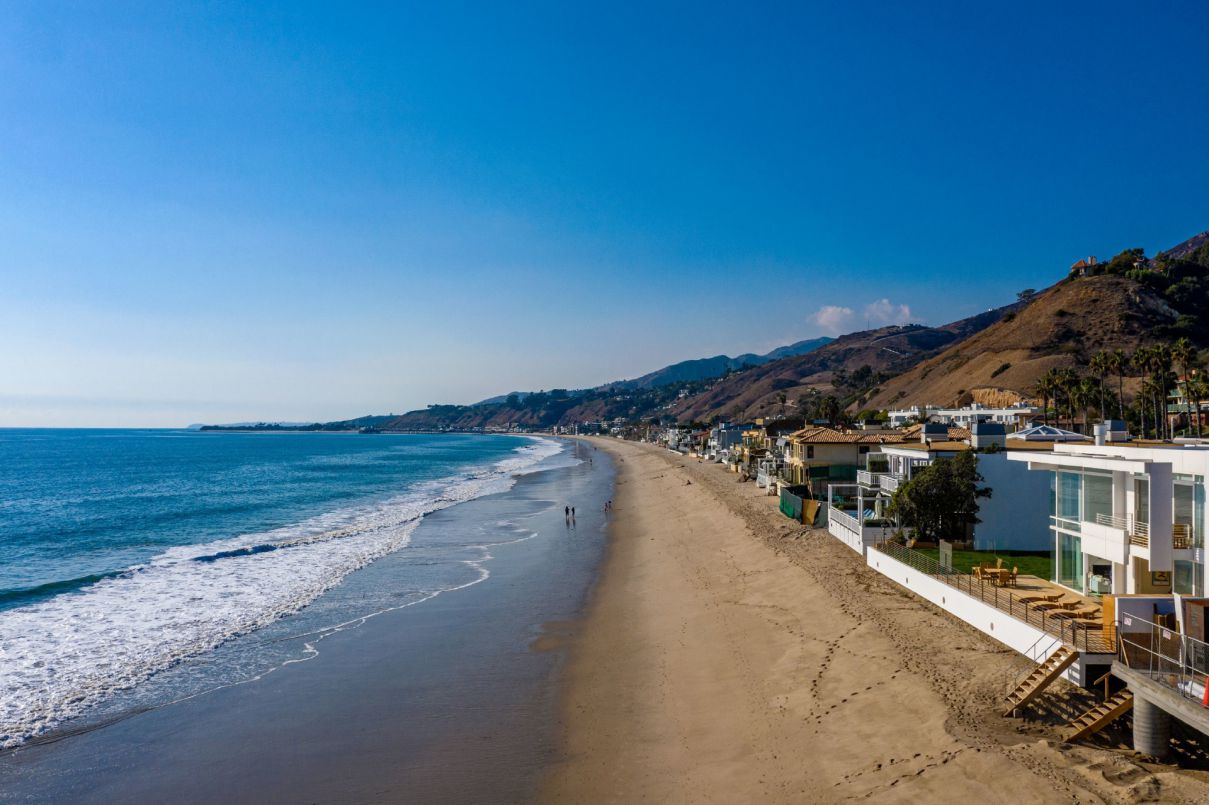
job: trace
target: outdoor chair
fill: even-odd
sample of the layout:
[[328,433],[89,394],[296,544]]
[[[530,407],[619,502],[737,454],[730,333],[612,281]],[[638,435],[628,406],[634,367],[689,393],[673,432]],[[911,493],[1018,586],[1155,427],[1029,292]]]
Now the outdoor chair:
[[1053,600],[1051,601],[1044,601],[1033,605],[1032,609],[1048,613],[1055,611],[1069,610],[1080,605],[1080,601],[1069,601]]
[[1091,618],[1100,612],[1099,608],[1091,607],[1087,607],[1082,609],[1069,609],[1061,610],[1050,613],[1050,617],[1056,618],[1073,620],[1087,618]]
[[1062,593],[1045,594],[1038,593],[1019,596],[1017,600],[1023,603],[1027,604],[1050,603],[1055,602],[1061,599],[1063,595]]

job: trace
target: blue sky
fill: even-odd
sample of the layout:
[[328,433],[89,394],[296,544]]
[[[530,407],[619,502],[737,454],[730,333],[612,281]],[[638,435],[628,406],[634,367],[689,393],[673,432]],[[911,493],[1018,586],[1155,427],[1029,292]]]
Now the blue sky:
[[0,425],[172,425],[198,421],[329,419],[476,399],[516,388],[577,387],[638,374],[683,358],[763,350],[798,339],[900,320],[939,324],[1008,302],[1022,287],[1049,285],[1078,257],[1143,245],[1150,253],[1209,228],[1209,62],[1204,46],[1209,4],[792,3],[751,9],[729,4],[359,4],[162,4],[8,2],[0,11]]

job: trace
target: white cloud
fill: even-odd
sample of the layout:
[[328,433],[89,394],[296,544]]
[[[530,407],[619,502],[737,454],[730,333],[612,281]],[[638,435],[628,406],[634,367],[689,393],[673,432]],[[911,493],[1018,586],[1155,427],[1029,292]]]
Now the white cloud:
[[854,316],[854,312],[851,308],[833,305],[828,305],[821,308],[811,316],[811,321],[823,331],[829,334],[836,335],[844,333],[850,325]]
[[905,304],[894,304],[886,297],[864,306],[864,317],[871,326],[883,326],[893,324],[900,325],[909,323],[912,317],[910,307]]
[[900,325],[909,323],[913,319],[910,307],[905,304],[895,304],[887,298],[882,298],[864,305],[859,315],[852,308],[835,305],[825,305],[810,316],[810,320],[820,331],[829,335],[838,335],[851,332],[858,328],[875,328],[890,325]]

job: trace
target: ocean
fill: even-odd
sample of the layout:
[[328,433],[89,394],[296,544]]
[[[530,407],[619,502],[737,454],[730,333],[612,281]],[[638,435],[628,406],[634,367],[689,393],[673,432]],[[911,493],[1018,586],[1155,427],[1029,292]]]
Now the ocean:
[[[496,504],[488,519],[447,520],[452,526],[416,531],[427,515],[471,501],[506,495],[524,475],[575,467],[579,449],[551,439],[491,435],[428,435],[289,433],[222,433],[176,430],[0,430],[0,747],[28,747],[51,742],[227,688],[248,684],[321,655],[323,641],[381,615],[474,587],[491,577],[492,560],[502,547],[553,534],[562,515],[558,489],[514,505]],[[551,526],[534,528],[539,512]],[[377,575],[368,570],[388,556]]]

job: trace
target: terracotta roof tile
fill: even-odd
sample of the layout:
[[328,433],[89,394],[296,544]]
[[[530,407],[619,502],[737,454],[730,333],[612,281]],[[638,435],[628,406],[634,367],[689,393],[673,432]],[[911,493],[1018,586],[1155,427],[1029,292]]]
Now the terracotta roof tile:
[[900,434],[878,433],[869,433],[857,431],[842,431],[824,426],[813,426],[794,432],[790,438],[795,442],[817,444],[841,444],[846,443],[869,444],[897,444],[903,439]]

